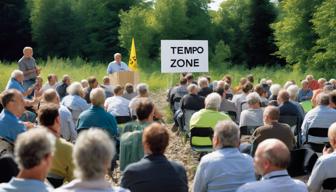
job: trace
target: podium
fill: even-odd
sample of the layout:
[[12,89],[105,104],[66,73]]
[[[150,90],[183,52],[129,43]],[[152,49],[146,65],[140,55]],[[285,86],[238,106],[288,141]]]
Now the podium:
[[140,79],[139,73],[138,72],[130,71],[119,71],[121,72],[116,72],[109,75],[110,81],[111,84],[115,86],[116,85],[120,85],[124,87],[126,84],[127,83],[132,83],[134,86],[139,83]]

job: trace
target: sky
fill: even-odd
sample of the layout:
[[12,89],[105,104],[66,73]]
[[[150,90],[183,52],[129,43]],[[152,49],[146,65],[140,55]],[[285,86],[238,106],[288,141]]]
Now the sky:
[[[218,10],[219,7],[222,2],[226,0],[212,0],[212,3],[209,4],[210,9],[213,10]],[[269,0],[272,2],[278,2],[278,0]]]

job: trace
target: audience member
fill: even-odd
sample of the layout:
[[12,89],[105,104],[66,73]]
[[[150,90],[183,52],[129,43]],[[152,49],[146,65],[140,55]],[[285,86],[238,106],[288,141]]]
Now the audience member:
[[130,164],[139,161],[144,155],[142,144],[142,135],[144,128],[153,122],[154,112],[154,105],[151,101],[147,99],[142,99],[136,109],[137,120],[127,123],[123,129],[121,129],[120,146],[120,158],[119,156],[120,164],[120,170],[122,171]]
[[23,72],[19,70],[15,70],[11,73],[11,77],[7,84],[5,90],[11,89],[15,89],[17,90],[25,97],[29,96],[33,91],[34,89],[34,87],[30,87],[26,89],[23,87],[23,83],[24,77]]
[[11,179],[9,183],[0,184],[0,192],[16,192],[27,191],[42,192],[53,191],[53,188],[44,183],[45,179],[47,175],[48,171],[52,164],[53,154],[55,147],[55,137],[44,129],[40,128],[34,128],[18,136],[15,147],[15,160],[19,166],[20,170],[19,174]]
[[110,79],[108,76],[104,76],[103,79],[103,83],[102,87],[103,87],[107,96],[108,97],[114,96],[113,95],[114,91],[114,87],[112,84],[111,86]]
[[253,74],[248,74],[250,75],[246,75],[248,76],[246,77],[249,82],[253,84],[254,82],[254,78]]
[[111,161],[116,152],[113,146],[113,143],[107,134],[101,130],[97,129],[91,129],[84,131],[80,134],[76,143],[74,147],[73,153],[73,157],[75,166],[75,171],[76,179],[56,190],[56,192],[71,192],[76,191],[97,192],[101,191],[108,192],[124,192],[129,191],[118,187],[112,187],[111,183],[105,180],[105,174],[108,172]]
[[242,106],[243,103],[246,102],[246,97],[253,89],[253,84],[252,84],[249,82],[245,83],[242,89],[242,93],[237,95],[237,94],[233,96],[232,102],[234,102],[237,108],[237,119],[239,122],[241,112],[243,111]]
[[83,97],[84,97],[84,93],[81,84],[78,82],[73,82],[67,89],[67,91],[69,95],[66,96],[62,99],[61,104],[67,107],[72,114],[73,121],[76,126],[78,119],[78,118],[81,113],[89,108],[90,106]]
[[286,82],[283,87],[283,89],[287,90],[288,87],[292,85],[296,85],[292,82],[294,81],[286,81]]
[[270,101],[274,100],[277,100],[278,94],[279,93],[281,89],[281,85],[279,84],[272,84],[270,87],[270,91],[271,95],[270,94],[269,99]]
[[53,156],[52,165],[49,172],[47,177],[49,181],[54,187],[58,187],[62,185],[64,181],[69,182],[74,179],[73,172],[74,168],[72,156],[73,145],[69,142],[60,137],[61,133],[61,122],[58,110],[58,105],[54,104],[49,104],[47,105],[42,105],[38,112],[38,118],[39,124],[47,129],[51,133],[56,137],[55,150]]
[[297,98],[299,90],[299,89],[297,85],[293,84],[294,85],[290,85],[287,89],[287,91],[289,95],[289,101],[295,105],[296,105],[299,110],[302,117],[302,121],[305,115],[304,109],[303,108],[299,102],[298,103]]
[[315,164],[312,172],[307,183],[309,191],[314,192],[318,192],[322,191],[322,187],[323,181],[329,178],[336,178],[336,170],[334,164],[335,166],[336,160],[336,150],[335,152],[336,146],[336,123],[333,123],[330,127],[328,131],[328,135],[330,146],[326,146],[323,150],[323,155],[319,158]]
[[319,88],[314,90],[313,93],[312,99],[311,99],[313,107],[315,107],[317,104],[317,98],[319,94],[323,92],[323,89],[326,82],[326,79],[322,78],[321,77],[318,81]]
[[330,99],[329,103],[329,107],[333,109],[336,109],[336,90],[335,90],[330,93],[329,94]]
[[90,94],[92,90],[99,87],[99,84],[96,78],[97,77],[92,76],[88,78],[89,87],[88,87],[85,89],[84,98],[87,102],[88,103],[90,104],[91,102],[90,98]]
[[64,75],[62,79],[62,81],[56,88],[56,90],[60,98],[61,101],[66,95],[68,95],[67,90],[68,86],[71,84],[71,80],[69,76],[70,75]]
[[61,137],[63,138],[67,141],[74,143],[76,139],[77,135],[76,129],[75,125],[73,121],[72,115],[68,108],[60,104],[60,99],[56,91],[52,89],[48,89],[43,93],[42,100],[42,105],[55,104],[59,106],[59,109],[58,109],[61,122],[61,131],[60,129]]
[[125,91],[124,92],[123,97],[129,100],[131,100],[135,97],[138,95],[136,94],[138,93],[134,92],[134,89],[133,84],[129,83],[126,83],[125,87]]
[[83,81],[82,79],[80,83],[83,89],[87,89],[89,86],[88,80],[87,79],[83,79]]
[[304,117],[300,111],[300,110],[297,105],[289,101],[290,97],[288,92],[285,90],[281,90],[278,95],[277,99],[278,105],[279,103],[280,116],[296,116],[297,118],[298,124],[302,124],[300,123],[302,122]]
[[48,82],[43,85],[42,88],[42,92],[46,91],[48,89],[52,89],[56,90],[56,88],[58,85],[58,80],[56,75],[54,74],[49,74],[47,78]]
[[132,164],[127,167],[123,174],[121,181],[121,186],[125,188],[129,189],[133,192],[146,192],[150,191],[171,192],[171,191],[178,192],[188,192],[188,184],[186,172],[183,166],[173,161],[169,161],[164,155],[165,150],[169,143],[169,134],[168,129],[158,123],[154,123],[144,129],[142,140],[143,145],[145,154],[146,154],[144,158],[138,162]]
[[260,96],[261,106],[262,107],[264,107],[268,105],[269,101],[267,98],[268,98],[268,94],[266,89],[264,88],[263,87],[261,84],[257,84],[259,85],[256,85],[254,91]]
[[275,139],[267,139],[259,144],[254,159],[254,164],[257,174],[263,175],[260,181],[251,182],[243,185],[236,191],[241,192],[270,192],[268,191],[277,192],[308,192],[306,185],[301,181],[293,179],[289,176],[287,170],[286,170],[290,160],[290,153],[288,149],[284,143],[279,140]]
[[207,78],[203,77],[200,77],[198,80],[198,85],[200,89],[199,90],[198,95],[205,97],[214,91],[209,87],[209,83]]
[[187,85],[193,84],[197,85],[197,83],[198,82],[194,81],[194,75],[193,77],[192,73],[189,73],[185,75],[185,77],[187,80]]
[[184,95],[188,94],[187,85],[187,79],[183,77],[180,80],[180,84],[177,86],[172,88],[169,92],[169,100],[170,106],[173,112],[175,113],[176,110],[174,105],[176,101],[179,101]]
[[241,114],[239,124],[240,127],[247,126],[259,126],[263,125],[263,111],[260,106],[260,102],[261,102],[259,95],[255,92],[251,93],[249,93],[246,98],[246,101],[248,105],[248,109],[242,111]]
[[318,89],[319,89],[318,81],[314,79],[313,75],[308,75],[307,74],[306,79],[308,82],[308,88],[312,90],[312,91]]
[[123,95],[123,88],[119,85],[117,85],[114,89],[114,96],[107,98],[104,105],[107,112],[111,113],[112,115],[116,117],[119,116],[121,117],[126,116],[130,117],[130,112],[128,107],[130,102],[130,101],[121,96]]
[[248,182],[255,181],[255,178],[252,158],[248,155],[239,152],[238,148],[240,141],[240,136],[239,129],[235,123],[231,121],[219,121],[214,129],[213,146],[215,151],[202,157],[202,158],[198,166],[194,180],[193,189],[194,192],[203,192],[210,191],[214,192],[219,191],[223,192],[226,191],[236,191],[239,186]]
[[238,95],[239,94],[243,93],[243,89],[244,85],[249,81],[245,78],[241,78],[239,82],[239,85],[238,86],[234,88],[234,94]]
[[302,80],[301,83],[302,87],[299,91],[298,96],[298,102],[302,102],[308,100],[310,100],[312,98],[313,94],[312,90],[309,87],[309,85],[308,80]]
[[187,86],[188,94],[183,97],[182,98],[180,102],[181,107],[181,110],[192,110],[197,111],[203,108],[204,108],[204,97],[198,95],[198,89],[197,85],[193,84],[191,84]]
[[295,138],[293,133],[290,128],[287,124],[279,123],[278,121],[280,116],[280,112],[278,107],[271,106],[267,106],[264,111],[263,118],[264,125],[257,128],[252,135],[252,146],[251,155],[254,156],[256,150],[259,144],[263,141],[267,139],[273,138],[278,139],[283,142],[287,146],[289,150],[293,149],[295,145]]
[[[0,136],[6,139],[11,142],[15,141],[17,136],[22,133],[26,131],[26,125],[17,118],[22,115],[25,110],[24,105],[24,100],[22,94],[18,91],[14,89],[8,89],[1,93],[1,103],[4,108],[0,114]],[[31,126],[33,125],[28,125]]]
[[228,84],[225,84],[224,88],[217,88],[215,92],[219,94],[222,98],[221,103],[219,110],[220,111],[229,113],[227,112],[234,112],[237,116],[237,108],[233,102],[227,99],[226,100],[226,96],[229,86]]
[[[318,97],[317,102],[318,105],[313,109],[308,112],[305,117],[301,128],[302,130],[302,143],[306,143],[306,137],[309,129],[312,128],[324,128],[328,129],[332,123],[336,122],[336,110],[333,109],[328,107],[330,102],[329,97],[329,95],[324,93],[320,93]],[[327,138],[324,138],[309,136],[309,142],[320,143],[322,143],[327,142]]]
[[30,47],[24,47],[23,52],[23,57],[18,61],[19,69],[19,70],[23,72],[24,78],[23,85],[25,90],[26,90],[34,84],[36,80],[36,78],[40,73],[41,69],[40,68],[36,66],[36,62],[34,58],[33,57],[33,49]]

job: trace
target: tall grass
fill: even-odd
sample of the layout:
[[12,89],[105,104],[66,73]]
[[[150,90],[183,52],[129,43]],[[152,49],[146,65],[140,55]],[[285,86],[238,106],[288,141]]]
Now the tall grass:
[[[198,73],[194,76],[208,75],[212,76],[212,80],[219,80],[226,74],[230,74],[233,78],[233,85],[237,85],[240,78],[249,74],[253,74],[257,83],[262,78],[272,79],[274,82],[282,84],[289,80],[295,80],[297,83],[304,78],[306,74],[303,73],[298,70],[292,70],[288,68],[274,67],[259,67],[249,70],[241,66],[229,67],[212,67],[210,63],[210,73]],[[48,74],[52,73],[57,74],[60,80],[64,74],[69,74],[73,81],[79,81],[90,76],[95,76],[101,81],[106,72],[107,63],[89,63],[80,58],[72,59],[65,59],[49,58],[45,61],[38,61],[38,64],[42,69],[41,75],[45,81]],[[150,64],[156,66],[148,67],[140,70],[140,77],[141,81],[149,84],[151,90],[165,90],[178,82],[179,74],[161,74],[158,66],[159,62],[154,62]],[[17,62],[7,63],[0,62],[0,91],[4,89],[12,71],[18,67]],[[312,72],[313,75],[317,74],[321,74],[321,72]]]

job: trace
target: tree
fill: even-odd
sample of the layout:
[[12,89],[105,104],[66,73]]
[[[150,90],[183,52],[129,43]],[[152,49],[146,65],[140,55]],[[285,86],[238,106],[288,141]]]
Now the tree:
[[215,50],[215,52],[212,58],[212,63],[216,65],[223,65],[230,66],[232,64],[231,61],[231,52],[230,47],[221,40],[217,43]]
[[2,0],[0,3],[0,46],[1,44],[0,53],[0,59],[9,60],[18,60],[22,55],[22,50],[24,46],[32,46],[31,34],[31,30],[29,20],[29,14],[28,10],[26,6],[25,0]]
[[325,0],[315,13],[312,20],[313,24],[313,28],[316,33],[319,36],[313,49],[314,51],[312,68],[317,70],[326,72],[330,71],[329,74],[330,74],[335,72],[329,70],[335,68],[336,64],[336,18],[335,14],[336,12],[335,0]]
[[274,5],[268,0],[252,0],[250,4],[249,21],[247,31],[248,32],[246,52],[247,54],[247,59],[248,67],[255,67],[258,65],[263,65],[272,64],[276,61],[275,56],[271,55],[276,51],[276,47],[274,44],[273,31],[269,25],[274,22],[276,17],[276,11]]
[[280,2],[280,15],[277,22],[272,25],[275,32],[274,32],[276,43],[279,50],[275,53],[286,60],[289,65],[298,64],[303,68],[307,68],[311,61],[313,55],[311,50],[316,42],[317,34],[313,31],[312,26],[311,20],[316,9],[320,5],[323,0],[299,0],[301,1],[293,0],[284,0]]

